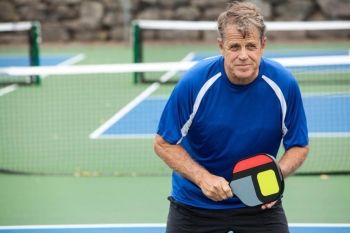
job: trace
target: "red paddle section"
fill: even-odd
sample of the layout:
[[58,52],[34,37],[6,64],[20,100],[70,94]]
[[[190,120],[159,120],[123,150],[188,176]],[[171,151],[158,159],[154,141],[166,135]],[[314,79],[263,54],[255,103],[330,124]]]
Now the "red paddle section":
[[252,168],[265,164],[273,162],[272,158],[267,155],[263,154],[258,154],[260,155],[257,155],[239,162],[237,164],[234,168],[233,173],[235,173]]

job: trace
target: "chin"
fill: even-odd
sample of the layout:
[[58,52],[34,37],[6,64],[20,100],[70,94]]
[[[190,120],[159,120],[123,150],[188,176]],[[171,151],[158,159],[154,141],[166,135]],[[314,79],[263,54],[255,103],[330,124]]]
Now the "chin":
[[255,77],[253,77],[250,75],[238,75],[236,76],[239,81],[240,84],[245,85],[250,83],[254,81],[255,79]]
[[237,76],[238,77],[243,80],[251,80],[255,78],[256,77],[252,77],[254,76],[250,71],[249,73],[245,72],[243,73],[238,73]]

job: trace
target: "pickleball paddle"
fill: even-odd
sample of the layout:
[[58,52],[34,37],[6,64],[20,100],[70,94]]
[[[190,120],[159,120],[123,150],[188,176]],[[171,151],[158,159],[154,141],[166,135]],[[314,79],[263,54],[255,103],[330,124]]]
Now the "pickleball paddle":
[[267,154],[258,154],[239,161],[233,168],[232,177],[230,184],[230,186],[234,194],[247,206],[256,206],[278,200],[282,196],[284,189],[284,180],[276,160],[274,157]]

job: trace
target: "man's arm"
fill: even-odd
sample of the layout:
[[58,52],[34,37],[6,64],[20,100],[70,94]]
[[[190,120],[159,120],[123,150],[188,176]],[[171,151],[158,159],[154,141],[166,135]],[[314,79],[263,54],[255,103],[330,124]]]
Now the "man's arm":
[[216,176],[210,173],[203,167],[196,162],[191,157],[181,145],[174,145],[170,144],[164,140],[160,135],[156,135],[154,145],[154,150],[159,157],[171,168],[193,182],[194,183],[201,188],[202,192],[209,198],[215,201],[220,201],[228,198],[233,196],[231,189],[228,182],[222,177]]
[[[302,164],[305,160],[309,151],[309,149],[306,145],[306,147],[292,147],[286,151],[279,161],[279,165],[283,176],[285,178],[294,173]],[[270,209],[277,202],[275,201],[273,202],[267,203],[263,205],[262,204],[262,209]]]
[[294,173],[302,164],[305,160],[309,151],[309,149],[306,145],[306,147],[292,147],[286,151],[279,161],[279,165],[283,176],[285,178]]

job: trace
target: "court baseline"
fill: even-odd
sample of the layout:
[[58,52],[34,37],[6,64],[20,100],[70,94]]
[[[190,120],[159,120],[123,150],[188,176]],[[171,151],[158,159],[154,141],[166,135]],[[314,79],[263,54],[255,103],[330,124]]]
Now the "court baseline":
[[[95,224],[91,225],[47,225],[39,226],[41,225],[21,226],[0,226],[0,233],[84,233],[150,233],[164,233],[165,228],[165,224]],[[292,224],[288,225],[291,233],[350,233],[350,224]]]

